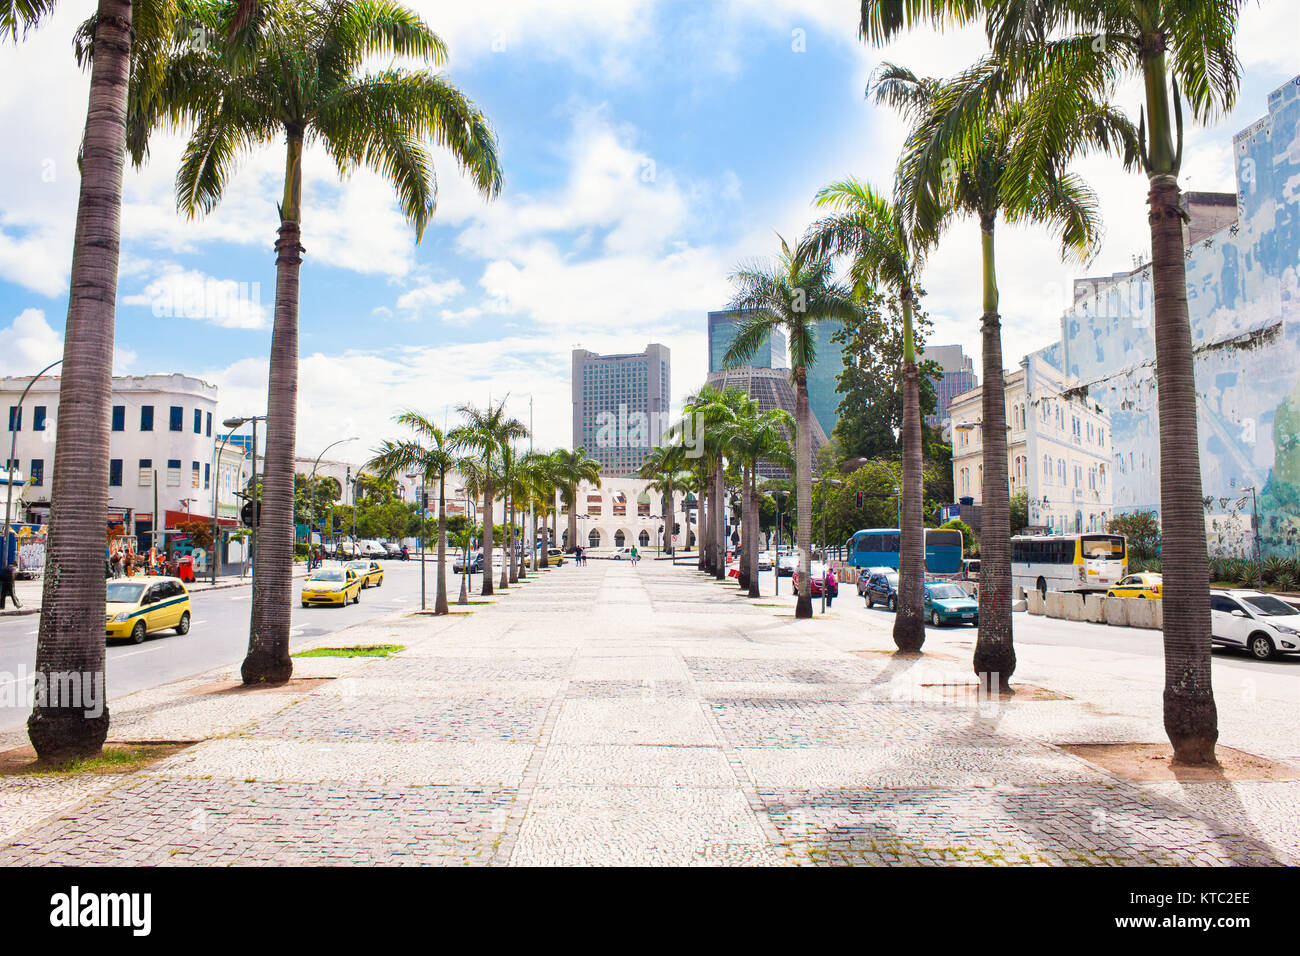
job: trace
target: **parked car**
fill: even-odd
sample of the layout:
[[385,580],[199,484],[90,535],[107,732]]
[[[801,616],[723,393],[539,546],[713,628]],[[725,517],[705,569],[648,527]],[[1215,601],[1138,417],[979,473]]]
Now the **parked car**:
[[758,554],[757,559],[757,567],[759,571],[771,571],[774,563],[774,555],[769,551],[763,551]]
[[362,587],[366,588],[382,586],[384,577],[383,567],[375,560],[362,559],[349,562],[344,566],[355,571],[362,580]]
[[391,559],[400,560],[402,556],[402,549],[400,545],[387,541],[379,542],[386,552],[386,557]]
[[360,543],[360,552],[359,557],[370,558],[384,558],[388,557],[388,552],[382,543],[376,540],[367,540]]
[[154,577],[143,580],[112,580],[107,585],[106,622],[106,637],[110,639],[127,639],[137,644],[142,643],[148,634],[167,629],[174,629],[177,634],[184,635],[190,630],[191,612],[189,595],[183,583],[178,578]]
[[[482,549],[477,549],[471,556],[469,568],[469,573],[480,573],[483,569],[484,554]],[[458,573],[464,573],[465,569],[465,556],[463,552],[455,556],[453,563],[453,572]]]
[[978,602],[972,598],[958,585],[946,582],[927,582],[923,585],[924,591],[924,612],[935,627],[947,624],[969,624],[978,627]]
[[1279,656],[1300,654],[1300,610],[1272,595],[1250,590],[1236,589],[1222,592],[1210,592],[1212,643],[1247,649],[1256,659],[1265,660]]
[[885,605],[891,611],[897,611],[897,601],[898,572],[892,570],[887,572],[871,574],[862,590],[868,608],[873,608],[878,603]]
[[961,569],[958,575],[959,579],[970,581],[978,581],[980,576],[980,569],[981,563],[979,558],[973,559],[963,559]]
[[[826,571],[825,563],[815,562],[810,566],[811,580],[811,597],[816,598],[821,597]],[[838,597],[839,584],[837,579],[835,583],[828,592],[831,598]],[[796,573],[793,577],[793,592],[797,597],[799,593],[798,577]]]
[[362,580],[355,570],[347,567],[333,566],[323,566],[311,572],[304,583],[301,594],[301,601],[303,608],[315,605],[335,605],[342,607],[350,601],[359,604]]
[[560,548],[549,548],[546,553],[548,566],[560,566],[564,564],[565,560],[565,552]]
[[896,574],[895,569],[885,566],[879,566],[862,569],[858,574],[856,580],[856,588],[857,592],[860,597],[865,597],[866,591],[866,587],[871,577],[876,574]]
[[798,556],[793,552],[783,552],[777,557],[777,576],[793,576],[798,564]]
[[608,556],[612,560],[630,560],[630,548],[626,547],[617,547],[612,550]]
[[1107,597],[1126,597],[1150,599],[1161,599],[1162,585],[1162,575],[1158,573],[1143,572],[1125,576],[1107,591]]
[[352,559],[357,557],[359,553],[359,549],[355,542],[349,541],[339,541],[334,548],[334,555],[340,559]]

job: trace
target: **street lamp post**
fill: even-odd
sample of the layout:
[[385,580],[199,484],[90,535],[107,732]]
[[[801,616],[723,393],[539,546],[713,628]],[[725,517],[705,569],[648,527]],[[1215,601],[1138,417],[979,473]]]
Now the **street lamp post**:
[[226,418],[222,425],[228,429],[240,428],[244,423],[252,423],[252,445],[251,449],[252,463],[250,483],[250,500],[252,504],[251,512],[249,557],[252,559],[251,570],[255,580],[256,566],[256,551],[260,518],[260,495],[258,491],[257,454],[257,421],[266,421],[266,415]]
[[426,610],[426,589],[424,547],[425,499],[424,494],[425,490],[423,475],[414,473],[405,475],[413,484],[418,478],[420,482],[419,499],[417,503],[417,514],[419,518],[418,531],[420,566],[421,600],[421,611]]
[[[8,551],[9,547],[9,536],[11,528],[11,513],[12,509],[14,461],[16,453],[16,447],[17,427],[11,433],[11,449],[6,463],[6,473],[7,495],[4,524],[4,533],[1,539],[3,550],[0,560],[7,564],[10,560]],[[19,410],[17,414],[21,415],[22,404],[30,390],[37,380],[52,368],[62,363],[63,359],[59,359],[43,368],[34,376],[24,389],[16,406]]]

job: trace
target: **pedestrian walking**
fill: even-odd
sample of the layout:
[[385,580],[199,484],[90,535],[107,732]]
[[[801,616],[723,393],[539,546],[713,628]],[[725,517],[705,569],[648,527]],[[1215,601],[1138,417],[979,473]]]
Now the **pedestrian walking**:
[[633,545],[630,552],[631,562],[634,565],[636,565],[639,559],[639,555],[637,546]]
[[837,590],[838,582],[833,569],[828,566],[823,581],[823,586],[826,596],[826,607],[831,607],[834,596]]
[[16,565],[11,562],[6,561],[0,569],[0,610],[4,610],[6,600],[11,600],[16,608],[22,607],[16,595],[14,586],[16,569]]

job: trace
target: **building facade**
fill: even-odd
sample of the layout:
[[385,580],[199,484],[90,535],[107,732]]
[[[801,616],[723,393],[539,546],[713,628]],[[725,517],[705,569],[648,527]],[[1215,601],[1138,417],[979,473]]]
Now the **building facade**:
[[[746,365],[709,373],[706,382],[720,390],[733,387],[742,391],[757,402],[761,413],[777,408],[785,410],[793,417],[795,413],[795,396],[790,380],[790,371],[785,368],[757,368]],[[814,416],[811,420],[811,433],[812,453],[814,460],[818,451],[829,439]],[[759,471],[762,477],[788,478],[787,469],[765,462],[760,464]]]
[[577,348],[572,352],[572,434],[574,447],[582,446],[590,457],[600,462],[603,474],[613,477],[635,475],[650,449],[660,444],[663,433],[669,426],[671,386],[669,349],[664,345],[651,344],[641,353],[603,355]]
[[950,407],[955,398],[976,388],[979,383],[974,371],[972,359],[965,355],[960,345],[926,346],[921,359],[935,361],[940,365],[942,373],[932,379],[936,395],[936,410],[924,420],[931,427],[941,427],[951,418]]
[[839,327],[838,323],[827,321],[816,322],[813,334],[816,360],[805,370],[810,411],[826,436],[832,436],[838,417],[838,407],[842,397],[837,391],[838,381],[845,367],[843,345],[831,339]]
[[[1254,555],[1253,513],[1257,511],[1260,553],[1293,556],[1300,543],[1300,244],[1300,76],[1268,96],[1267,115],[1233,137],[1236,194],[1188,193],[1184,205],[1191,221],[1185,227],[1186,287],[1195,354],[1200,462],[1209,548],[1220,553]],[[1160,510],[1160,459],[1154,359],[1153,276],[1149,263],[1139,262],[1131,270],[1076,282],[1074,305],[1063,315],[1058,364],[1108,410],[1112,419],[1114,500],[1117,511]]]
[[[1019,369],[1006,374],[1005,381],[1009,489],[1012,496],[1022,493],[1028,498],[1029,526],[1059,533],[1104,531],[1113,513],[1109,417],[1104,408],[1037,353],[1023,360]],[[951,404],[954,491],[959,500],[969,498],[977,505],[982,504],[983,472],[982,421],[982,387],[957,396]]]
[[[629,477],[605,478],[598,487],[585,482],[579,485],[575,506],[580,544],[597,552],[636,545],[639,549],[662,550],[671,534],[676,547],[685,547],[687,542],[687,520],[683,505],[687,495],[675,490],[673,497],[673,528],[669,528],[664,495],[649,488],[648,481]],[[561,548],[568,548],[568,509],[561,503],[556,519]],[[697,533],[693,524],[690,529],[692,542]]]
[[[727,368],[723,358],[734,342],[737,331],[745,319],[745,311],[710,311],[707,316],[707,328],[709,355],[709,373],[715,373]],[[756,351],[743,365],[757,368],[788,368],[787,343],[785,334],[775,329],[765,337]]]
[[[217,397],[217,387],[195,378],[175,374],[113,377],[110,420],[108,521],[123,522],[125,533],[136,536],[139,547],[148,548],[153,535],[189,518],[211,517],[213,506],[213,473],[217,466],[213,426]],[[0,408],[6,409],[6,441],[16,437],[15,461],[7,463],[22,484],[21,509],[15,507],[15,520],[41,524],[48,522],[58,421],[59,377],[39,378],[19,407],[17,402],[30,377],[0,378]]]

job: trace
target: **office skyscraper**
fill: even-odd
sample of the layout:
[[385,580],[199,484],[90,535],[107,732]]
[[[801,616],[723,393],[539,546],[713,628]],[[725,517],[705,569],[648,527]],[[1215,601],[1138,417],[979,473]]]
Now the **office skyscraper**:
[[816,324],[814,336],[816,361],[807,369],[806,376],[810,410],[826,435],[831,437],[838,417],[837,410],[841,397],[836,390],[838,379],[844,368],[843,346],[830,338],[842,326],[832,321],[820,321]]
[[919,358],[938,362],[943,374],[932,379],[936,392],[936,407],[934,413],[926,417],[926,424],[932,427],[940,427],[950,416],[950,408],[954,398],[977,387],[979,381],[973,371],[973,360],[965,355],[960,345],[929,346]]
[[635,475],[649,450],[660,443],[670,409],[670,351],[665,345],[651,344],[641,353],[603,355],[577,348],[572,352],[572,431],[574,447],[583,446],[590,457],[601,463],[602,472],[611,476]]
[[[737,330],[744,319],[744,313],[739,311],[716,311],[708,313],[707,322],[709,354],[709,372],[714,373],[724,369],[723,357],[734,341]],[[788,368],[787,353],[787,341],[785,335],[779,331],[773,331],[760,345],[756,352],[742,365],[758,368]]]

